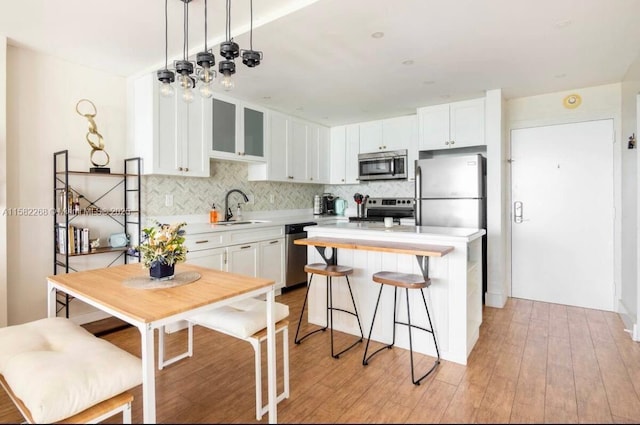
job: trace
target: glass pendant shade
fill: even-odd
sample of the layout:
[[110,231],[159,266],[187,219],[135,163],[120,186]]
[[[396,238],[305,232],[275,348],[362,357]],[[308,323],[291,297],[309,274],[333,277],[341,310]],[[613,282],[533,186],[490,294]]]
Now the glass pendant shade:
[[157,71],[157,77],[160,83],[160,94],[165,97],[169,97],[173,96],[174,92],[173,86],[171,85],[175,80],[175,74],[171,71],[167,69],[162,69]]

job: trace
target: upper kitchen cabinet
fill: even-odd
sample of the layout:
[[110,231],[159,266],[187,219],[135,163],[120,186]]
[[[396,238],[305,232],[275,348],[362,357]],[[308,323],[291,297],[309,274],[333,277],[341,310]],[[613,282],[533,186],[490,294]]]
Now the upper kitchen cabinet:
[[329,183],[329,153],[330,149],[329,130],[327,127],[313,124],[307,124],[306,159],[307,157],[306,178],[309,183]]
[[330,136],[330,184],[358,184],[358,156],[360,149],[359,144],[360,126],[357,124],[333,127],[332,126]]
[[266,164],[249,164],[248,179],[252,181],[281,181],[301,183],[317,183],[321,184],[329,182],[329,129],[325,127],[276,112],[269,112],[269,139],[267,160]]
[[359,124],[360,152],[365,153],[387,150],[384,144],[383,140],[382,119],[377,121],[373,121],[361,123]]
[[484,98],[420,108],[417,112],[419,124],[419,150],[432,150],[485,145],[485,119]]
[[216,94],[210,102],[211,106],[212,135],[209,154],[212,158],[247,161],[265,161],[265,135],[267,131],[267,113],[265,109],[244,103],[232,98]]
[[367,122],[359,124],[360,153],[369,153],[383,151],[390,151],[402,149],[406,149],[410,152],[418,149],[417,148],[416,132],[417,133],[416,115],[408,115],[399,117]]
[[159,94],[159,86],[154,73],[139,78],[133,81],[133,95],[132,102],[134,146],[135,153],[143,159],[142,174],[157,174],[208,177],[210,173],[209,162],[207,151],[212,129],[210,120],[211,108],[209,101],[196,97],[192,103],[184,103],[180,96],[164,97]]

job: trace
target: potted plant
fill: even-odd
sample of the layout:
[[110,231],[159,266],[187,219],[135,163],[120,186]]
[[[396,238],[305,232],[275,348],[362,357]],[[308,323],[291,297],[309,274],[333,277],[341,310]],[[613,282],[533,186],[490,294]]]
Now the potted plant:
[[187,224],[183,222],[172,224],[162,224],[156,221],[154,225],[143,229],[143,241],[137,248],[140,254],[142,262],[144,267],[149,268],[151,278],[159,280],[172,279],[175,271],[175,264],[179,262],[185,261],[187,249],[184,244],[185,239],[183,227]]

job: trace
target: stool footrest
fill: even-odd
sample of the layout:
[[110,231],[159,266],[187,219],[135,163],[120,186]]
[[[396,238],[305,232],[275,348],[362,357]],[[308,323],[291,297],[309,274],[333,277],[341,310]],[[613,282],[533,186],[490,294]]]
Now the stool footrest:
[[296,335],[295,341],[294,339],[295,344],[300,344],[303,340],[312,335],[318,332],[322,332],[326,331],[327,327],[322,327],[324,328],[321,328],[311,331],[305,335],[298,339]]

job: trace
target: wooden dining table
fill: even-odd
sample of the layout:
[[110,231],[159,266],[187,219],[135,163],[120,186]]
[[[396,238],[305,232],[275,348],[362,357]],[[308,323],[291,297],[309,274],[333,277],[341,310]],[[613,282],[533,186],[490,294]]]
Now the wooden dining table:
[[182,272],[196,272],[200,274],[200,278],[194,282],[178,286],[153,289],[142,289],[124,285],[128,279],[149,276],[149,270],[143,268],[140,263],[136,263],[65,274],[48,276],[48,317],[56,317],[56,292],[61,291],[138,328],[141,336],[143,415],[143,423],[156,423],[155,371],[154,362],[154,330],[201,313],[208,310],[230,304],[242,299],[266,295],[267,307],[266,311],[267,329],[268,392],[269,423],[277,423],[276,384],[276,357],[274,312],[275,284],[273,280],[252,277],[181,263],[176,266],[176,274]]

